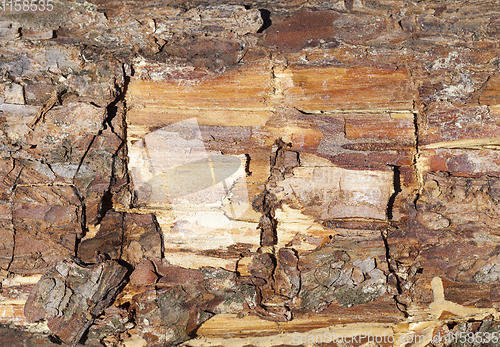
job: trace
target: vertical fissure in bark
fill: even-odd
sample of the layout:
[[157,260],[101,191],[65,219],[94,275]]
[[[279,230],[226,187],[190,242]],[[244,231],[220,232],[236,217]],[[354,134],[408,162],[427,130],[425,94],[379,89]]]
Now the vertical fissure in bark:
[[[275,295],[279,295],[283,296],[280,290],[277,276],[277,272],[285,266],[286,259],[285,248],[278,250],[274,249],[278,242],[277,228],[278,224],[275,214],[276,209],[279,208],[281,203],[274,192],[277,187],[277,183],[284,180],[287,177],[293,175],[293,168],[300,165],[298,152],[290,150],[293,144],[284,142],[281,138],[274,142],[270,159],[270,175],[266,184],[265,190],[254,198],[252,206],[255,211],[262,213],[258,227],[261,231],[260,246],[259,254],[254,255],[252,267],[254,267],[253,275],[264,280],[265,284],[256,285],[261,297],[261,309],[257,310],[257,314],[266,319],[270,319],[276,321],[286,321],[291,319],[291,312],[285,301],[280,304],[275,303],[273,306],[268,306],[266,302]],[[296,255],[295,250],[286,249]]]
[[16,231],[14,221],[14,204],[12,200],[12,195],[11,197],[11,215],[12,235],[12,252],[10,260],[9,258],[9,263],[7,264],[6,271],[9,271],[12,264],[13,263],[16,249]]
[[263,214],[259,220],[259,229],[261,230],[260,245],[265,247],[268,246],[273,246],[277,244],[277,231],[276,233],[277,225],[277,220],[275,219],[274,208],[270,207],[276,200],[276,198],[273,194],[266,190],[264,193],[264,199],[263,204],[265,205],[264,209]]
[[257,33],[262,33],[272,25],[272,21],[270,17],[271,16],[271,12],[269,10],[265,9],[259,9],[260,14],[263,22],[262,26],[258,29]]
[[[109,188],[108,189],[103,195],[100,204],[98,214],[98,218],[96,223],[97,225],[101,223],[103,219],[107,212],[113,209],[112,194]],[[110,187],[111,185],[113,183],[110,183]]]
[[262,213],[259,223],[259,228],[261,231],[261,246],[265,247],[277,245],[277,221],[275,217],[275,211],[280,205],[275,194],[271,191],[276,187],[277,182],[284,180],[286,175],[292,174],[293,168],[299,165],[298,152],[290,151],[291,143],[285,143],[281,138],[275,141],[272,154],[270,158],[270,174],[264,192],[254,198],[252,206],[255,211]]
[[[130,82],[130,76],[127,76],[124,66],[122,66],[124,78],[123,88],[116,85],[115,86],[118,93],[117,97],[106,107],[106,116],[103,122],[103,125],[109,127],[112,133],[118,137],[121,141],[121,142],[113,156],[112,161],[110,183],[102,198],[98,214],[98,220],[97,224],[100,224],[107,212],[113,209],[113,195],[111,190],[116,181],[116,174],[115,170],[116,162],[119,158],[120,151],[125,150],[125,155],[127,151],[126,144],[126,124],[125,120],[126,104],[125,96]],[[118,115],[118,104],[122,103],[123,108],[122,121],[124,134],[118,134],[115,130],[112,123],[113,119]],[[128,166],[125,170],[127,178],[127,184],[129,181],[128,172]],[[125,161],[124,165],[127,166],[127,162]]]
[[165,257],[165,250],[164,235],[163,233],[160,225],[155,214],[152,214],[152,220],[157,232],[158,232],[160,239],[161,245],[160,249],[160,253],[161,259],[164,259]]
[[79,201],[80,201],[81,207],[81,212],[80,210],[81,218],[80,224],[81,226],[81,235],[77,235],[75,239],[75,243],[74,256],[77,260],[78,258],[78,251],[81,240],[83,239],[88,231],[86,219],[86,208],[85,201],[84,197],[81,196],[78,190],[75,186],[71,185],[71,187]]
[[246,177],[248,177],[252,175],[252,172],[250,170],[250,164],[252,159],[250,155],[249,154],[245,154],[246,161],[245,162],[245,171]]
[[[401,302],[398,297],[403,294],[403,280],[396,269],[396,265],[391,257],[390,246],[388,240],[388,235],[390,228],[395,227],[392,222],[393,216],[393,209],[396,196],[402,191],[401,186],[401,178],[400,167],[394,166],[393,168],[394,174],[393,178],[394,188],[394,192],[389,200],[387,212],[387,217],[389,221],[389,226],[387,230],[383,230],[381,234],[384,244],[388,268],[391,275],[395,280],[396,284],[397,294],[393,296],[396,306],[406,317],[410,317],[407,311],[407,305]],[[414,111],[413,115],[414,133],[414,154],[412,160],[412,164],[415,178],[418,184],[418,188],[415,192],[415,196],[412,202],[415,209],[416,209],[416,205],[419,198],[423,183],[419,166],[419,140],[418,135],[419,131],[418,124],[418,113]]]
[[415,208],[420,195],[420,193],[423,187],[423,179],[419,164],[420,155],[419,150],[419,134],[418,117],[418,113],[414,111],[413,115],[414,133],[414,153],[413,157],[412,164],[414,171],[415,178],[418,183],[418,188],[416,192],[415,198],[413,202]]
[[[120,159],[118,157],[121,150],[126,146],[126,143],[123,139],[121,143],[118,147],[112,158],[111,170],[109,186],[102,196],[99,208],[98,215],[98,219],[96,224],[101,224],[102,220],[108,211],[113,210],[113,195],[111,191],[113,186],[116,182],[116,173],[115,171],[116,161]],[[126,170],[128,173],[128,167]]]
[[393,218],[393,211],[395,200],[397,196],[402,190],[401,191],[400,172],[400,167],[398,166],[393,166],[393,193],[390,197],[388,202],[386,214],[388,220],[391,221]]
[[[11,212],[12,237],[13,244],[12,245],[12,255],[6,268],[6,271],[9,271],[11,266],[14,261],[15,254],[16,248],[16,239],[17,231],[15,227],[14,220],[14,194],[15,190],[17,187],[18,181],[25,167],[21,166],[21,168],[14,181],[11,192],[10,191],[10,196],[11,206],[10,204]],[[9,171],[8,175],[15,170],[16,162],[15,158],[14,160],[13,158],[13,166],[11,170]]]
[[397,294],[393,295],[393,299],[398,310],[403,313],[405,317],[409,317],[407,310],[407,306],[398,299],[398,296],[402,294],[403,292],[401,279],[393,265],[393,261],[391,257],[390,251],[390,247],[388,241],[388,230],[381,230],[381,235],[385,249],[385,255],[389,272],[391,276],[395,279],[396,283],[395,283]]
[[130,76],[127,76],[125,69],[122,67],[124,76],[124,80],[122,88],[116,85],[115,84],[115,88],[118,92],[118,96],[106,107],[106,117],[104,120],[104,125],[109,127],[111,131],[123,141],[125,141],[125,138],[123,138],[123,135],[117,134],[112,124],[112,120],[117,116],[118,112],[118,105],[120,102],[123,103],[123,109],[125,113],[126,107],[126,102],[125,97],[130,81]]

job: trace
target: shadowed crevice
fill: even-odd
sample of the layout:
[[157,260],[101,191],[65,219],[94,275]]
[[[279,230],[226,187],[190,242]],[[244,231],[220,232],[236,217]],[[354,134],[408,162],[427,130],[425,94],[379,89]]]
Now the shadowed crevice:
[[269,10],[265,9],[259,9],[260,14],[263,21],[263,25],[258,29],[257,33],[262,33],[272,25],[272,21],[270,18],[271,13]]

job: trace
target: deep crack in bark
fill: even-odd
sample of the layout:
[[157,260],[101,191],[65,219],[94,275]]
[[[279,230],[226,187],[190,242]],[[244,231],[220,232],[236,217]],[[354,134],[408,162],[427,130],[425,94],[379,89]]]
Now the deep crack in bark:
[[[298,152],[290,151],[291,143],[285,143],[281,138],[275,141],[272,154],[270,158],[270,174],[264,191],[253,199],[252,206],[255,211],[262,213],[262,216],[259,221],[259,228],[261,231],[261,246],[265,247],[277,245],[277,221],[275,217],[275,211],[281,203],[277,201],[276,195],[272,191],[277,182],[285,179],[285,174],[291,174],[294,167],[299,166],[298,156]],[[289,153],[295,160],[295,166],[293,160],[290,160]]]
[[[274,142],[272,153],[270,159],[270,175],[267,181],[265,190],[254,198],[252,206],[255,211],[262,213],[258,227],[261,231],[260,245],[261,245],[260,253],[254,257],[254,262],[259,270],[257,271],[263,271],[261,275],[266,280],[266,284],[262,286],[257,285],[257,288],[260,293],[263,303],[271,295],[281,295],[277,284],[276,273],[280,266],[275,247],[278,243],[277,228],[278,222],[275,216],[275,210],[280,207],[280,203],[273,191],[278,181],[283,181],[287,175],[291,175],[294,168],[300,165],[298,153],[290,150],[293,144],[284,142],[281,138]],[[262,305],[261,310],[258,309],[256,313],[263,318],[278,321],[286,321],[292,319],[291,310],[285,305],[272,308]],[[268,269],[267,276],[264,268]]]

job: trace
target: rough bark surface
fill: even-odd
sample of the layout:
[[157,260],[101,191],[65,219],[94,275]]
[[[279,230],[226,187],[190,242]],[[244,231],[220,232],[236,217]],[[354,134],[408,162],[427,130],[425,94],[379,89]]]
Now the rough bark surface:
[[[343,344],[465,346],[498,345],[499,341],[454,341],[452,336],[494,337],[500,330],[500,244],[498,219],[500,215],[500,9],[495,1],[266,1],[56,1],[37,7],[0,2],[0,146],[0,306],[0,344],[15,346],[43,346],[70,345],[132,347],[157,346],[242,346],[331,345],[326,336],[365,336]],[[369,341],[366,336],[393,336],[394,342]]]

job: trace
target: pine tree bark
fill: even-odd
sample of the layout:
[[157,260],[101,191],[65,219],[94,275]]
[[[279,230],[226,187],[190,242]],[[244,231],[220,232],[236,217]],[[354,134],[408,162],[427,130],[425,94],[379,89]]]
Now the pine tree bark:
[[4,344],[115,346],[231,346],[330,345],[334,336],[344,336],[348,346],[372,341],[384,345],[452,345],[454,338],[472,337],[479,343],[497,343],[500,271],[498,218],[500,214],[500,81],[499,68],[500,12],[495,1],[458,2],[354,1],[158,2],[88,0],[0,4],[0,306],[0,340]]

